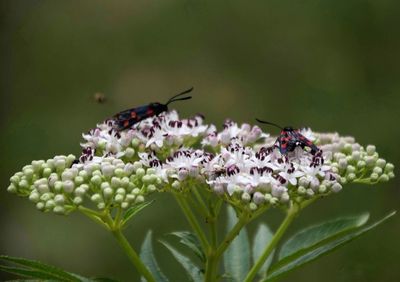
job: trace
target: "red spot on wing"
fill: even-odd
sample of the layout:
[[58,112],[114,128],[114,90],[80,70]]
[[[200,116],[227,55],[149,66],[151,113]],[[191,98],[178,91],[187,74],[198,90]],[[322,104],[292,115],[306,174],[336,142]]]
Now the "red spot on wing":
[[131,118],[136,119],[137,115],[135,111],[132,111],[131,114]]
[[146,112],[146,115],[150,116],[154,114],[154,110],[149,108]]
[[129,120],[125,120],[123,123],[124,128],[125,127],[128,127],[129,125]]
[[282,148],[286,148],[287,144],[286,143],[282,143],[281,146]]

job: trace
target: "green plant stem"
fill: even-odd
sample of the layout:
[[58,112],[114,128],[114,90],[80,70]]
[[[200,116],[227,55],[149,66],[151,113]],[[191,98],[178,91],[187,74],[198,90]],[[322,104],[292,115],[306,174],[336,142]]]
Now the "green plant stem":
[[187,204],[184,198],[183,199],[181,195],[174,194],[175,198],[182,210],[192,228],[200,239],[203,249],[203,250],[207,250],[209,246],[209,243],[206,236],[197,220],[195,216],[188,205]]
[[271,240],[264,250],[261,256],[250,270],[246,277],[244,281],[247,282],[253,281],[260,269],[268,258],[271,253],[274,249],[291,223],[300,210],[299,206],[295,203],[288,211],[286,216]]
[[123,234],[120,229],[117,229],[112,231],[112,232],[114,236],[117,240],[119,244],[122,248],[133,264],[139,272],[148,282],[155,282],[155,279],[143,263],[138,255],[131,246],[128,241]]

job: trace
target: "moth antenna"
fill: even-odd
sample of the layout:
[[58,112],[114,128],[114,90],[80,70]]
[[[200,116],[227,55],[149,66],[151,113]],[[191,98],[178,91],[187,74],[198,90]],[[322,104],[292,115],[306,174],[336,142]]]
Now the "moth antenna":
[[192,96],[190,96],[179,98],[178,97],[191,92],[194,88],[192,86],[191,88],[184,91],[176,95],[175,95],[169,99],[165,105],[167,105],[173,102],[178,101],[187,100],[192,98]]
[[268,124],[276,127],[282,130],[284,129],[280,126],[274,123],[258,119],[257,117],[256,120],[256,121],[263,124]]

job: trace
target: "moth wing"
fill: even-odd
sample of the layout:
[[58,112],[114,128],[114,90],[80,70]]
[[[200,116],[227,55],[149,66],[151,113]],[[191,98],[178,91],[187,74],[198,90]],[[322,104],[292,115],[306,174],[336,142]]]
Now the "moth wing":
[[304,147],[308,147],[311,149],[311,153],[315,153],[315,152],[319,151],[319,149],[313,142],[308,139],[303,135],[297,131],[293,131],[293,135],[298,142],[300,142],[301,146]]

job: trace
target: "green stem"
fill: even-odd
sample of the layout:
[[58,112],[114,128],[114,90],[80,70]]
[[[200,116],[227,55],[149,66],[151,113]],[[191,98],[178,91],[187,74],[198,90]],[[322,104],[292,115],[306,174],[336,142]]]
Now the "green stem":
[[131,246],[123,234],[120,229],[119,229],[112,231],[112,232],[114,236],[117,240],[119,244],[122,248],[133,264],[142,276],[149,282],[155,282],[155,279],[143,263],[138,255]]
[[291,223],[300,210],[298,206],[295,203],[288,211],[286,216],[284,220],[281,224],[268,245],[267,245],[262,254],[253,267],[251,268],[244,281],[247,282],[253,281],[258,272],[274,249]]
[[238,234],[240,231],[249,221],[247,213],[243,213],[240,217],[238,221],[226,236],[222,242],[218,247],[215,254],[216,260],[218,260],[228,247],[233,240]]
[[174,194],[175,198],[182,210],[192,228],[196,233],[200,240],[203,248],[203,250],[207,250],[209,246],[209,243],[206,236],[197,220],[195,216],[186,202],[185,199],[183,199],[181,195]]

